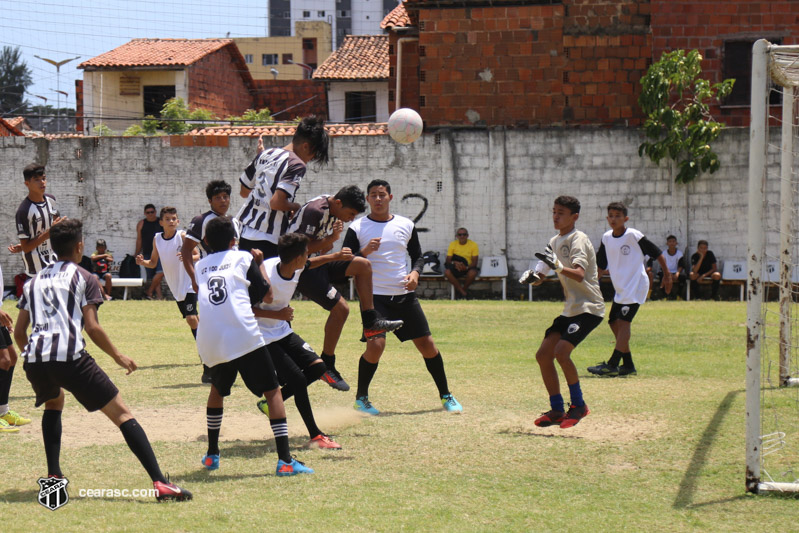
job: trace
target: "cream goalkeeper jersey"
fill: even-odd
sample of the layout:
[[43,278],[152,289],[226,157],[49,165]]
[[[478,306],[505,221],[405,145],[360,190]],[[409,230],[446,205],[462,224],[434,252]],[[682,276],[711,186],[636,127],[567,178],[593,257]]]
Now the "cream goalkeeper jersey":
[[[581,231],[574,229],[566,235],[555,235],[548,243],[564,267],[574,268],[579,266],[586,272],[582,283],[558,273],[558,277],[563,287],[565,301],[562,316],[571,317],[585,313],[589,313],[600,317],[604,316],[605,307],[598,281],[596,254],[589,238]],[[548,267],[538,265],[536,270],[545,274],[549,272]]]

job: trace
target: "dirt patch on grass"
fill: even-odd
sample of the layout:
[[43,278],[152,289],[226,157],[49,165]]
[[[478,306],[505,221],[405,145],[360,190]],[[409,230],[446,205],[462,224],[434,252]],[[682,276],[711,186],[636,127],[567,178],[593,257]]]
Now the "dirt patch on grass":
[[558,426],[543,428],[538,427],[533,424],[532,419],[526,420],[516,431],[533,436],[571,438],[576,438],[599,442],[626,443],[630,442],[656,440],[664,436],[666,432],[666,425],[652,417],[636,416],[626,416],[622,419],[614,418],[607,416],[595,416],[591,414],[572,429],[562,429]]

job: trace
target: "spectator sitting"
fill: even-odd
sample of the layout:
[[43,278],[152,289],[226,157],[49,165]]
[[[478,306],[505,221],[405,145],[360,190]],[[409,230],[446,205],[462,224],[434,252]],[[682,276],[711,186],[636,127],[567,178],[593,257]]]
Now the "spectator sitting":
[[472,284],[478,274],[477,265],[479,254],[479,247],[475,242],[468,239],[468,231],[464,228],[459,228],[456,232],[456,240],[450,243],[448,249],[445,264],[445,270],[444,274],[446,278],[455,288],[462,297],[467,297],[468,287]]
[[[678,242],[676,236],[669,235],[666,242],[667,248],[664,252],[663,256],[666,261],[667,266],[672,278],[672,285],[676,290],[673,289],[670,297],[675,299],[682,296],[685,283],[684,261],[683,254],[678,248]],[[657,282],[659,288],[663,289],[664,285],[664,281],[662,272],[660,272]]]
[[698,281],[707,278],[711,279],[712,285],[711,296],[713,300],[720,300],[718,293],[721,279],[721,274],[718,270],[716,257],[712,251],[708,250],[708,242],[705,240],[699,240],[697,250],[691,257],[691,262],[692,268],[690,272],[690,291],[698,297]]
[[111,253],[107,251],[107,246],[104,239],[98,239],[96,243],[96,251],[92,253],[91,258],[94,267],[93,272],[104,285],[102,285],[105,300],[111,300],[112,276],[110,272],[110,266],[113,261],[113,257]]

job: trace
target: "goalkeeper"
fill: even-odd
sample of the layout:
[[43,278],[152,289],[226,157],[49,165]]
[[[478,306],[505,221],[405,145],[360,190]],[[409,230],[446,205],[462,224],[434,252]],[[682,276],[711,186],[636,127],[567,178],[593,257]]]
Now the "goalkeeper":
[[[541,427],[558,425],[562,428],[572,428],[590,412],[583,398],[577,369],[570,357],[571,352],[588,334],[602,322],[605,307],[598,281],[596,255],[589,238],[574,227],[580,213],[580,203],[576,198],[569,196],[560,196],[555,199],[552,213],[554,226],[558,233],[551,239],[544,252],[534,254],[541,261],[534,270],[528,270],[519,278],[521,283],[540,284],[551,269],[555,270],[563,287],[565,303],[563,312],[545,332],[545,336],[536,354],[543,381],[549,395],[550,409],[534,421],[535,425]],[[561,368],[569,388],[571,406],[565,411],[555,360]]]

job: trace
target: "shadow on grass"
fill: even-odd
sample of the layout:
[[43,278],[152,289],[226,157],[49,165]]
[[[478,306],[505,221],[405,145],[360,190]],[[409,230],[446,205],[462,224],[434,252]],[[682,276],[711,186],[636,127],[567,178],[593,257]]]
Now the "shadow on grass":
[[[263,440],[243,441],[239,440],[230,442],[224,442],[220,444],[220,455],[223,461],[225,457],[233,457],[256,458],[263,457],[269,454],[276,454],[276,449],[273,438],[268,440]],[[289,437],[289,445],[292,450],[304,450],[307,443],[308,439],[304,437]]]
[[11,490],[0,492],[0,502],[9,503],[28,503],[37,502],[39,491],[38,489],[26,490],[11,489]]
[[413,416],[439,412],[443,409],[430,409],[424,410],[405,412],[395,411],[381,411],[378,417],[405,416]]
[[208,384],[198,383],[187,383],[183,384],[167,385],[155,387],[152,388],[159,389],[177,389],[200,388],[208,388],[209,386]]
[[221,474],[216,471],[208,471],[201,467],[197,470],[185,474],[173,480],[185,486],[189,490],[195,490],[189,485],[192,483],[211,483],[252,478],[262,478],[269,475],[274,475],[273,466],[271,464],[263,464],[263,472],[243,474]]
[[533,431],[513,430],[506,429],[498,432],[499,434],[520,436],[529,437],[551,438],[564,439],[573,439],[582,440],[585,438],[578,435],[562,433],[563,434],[546,434],[538,433]]
[[140,371],[143,370],[158,370],[168,368],[191,367],[196,367],[200,368],[201,367],[200,363],[195,363],[191,364],[160,364],[144,366],[140,366],[136,369]]
[[[740,497],[701,503],[693,503],[693,499],[700,473],[706,461],[721,424],[729,411],[736,396],[745,391],[730,391],[722,400],[713,417],[708,424],[699,441],[683,478],[679,485],[679,489],[673,505],[675,509],[694,508],[732,501]],[[743,485],[743,478],[740,483]]]

